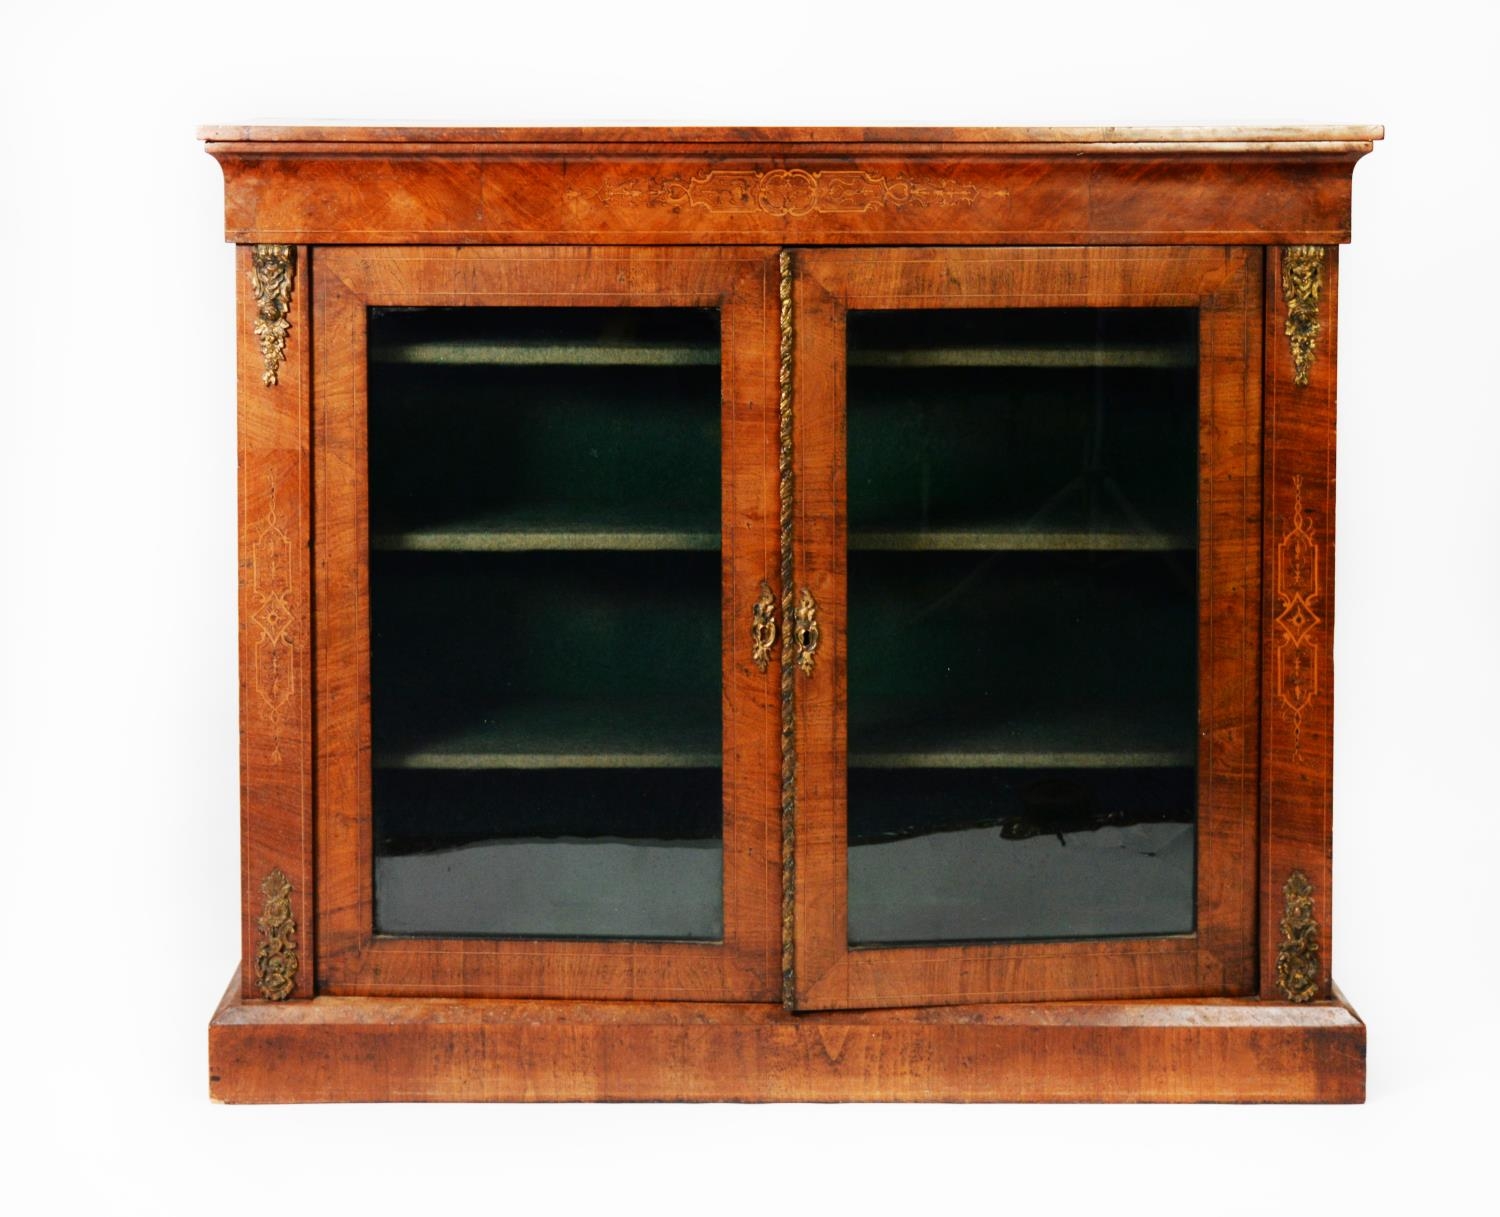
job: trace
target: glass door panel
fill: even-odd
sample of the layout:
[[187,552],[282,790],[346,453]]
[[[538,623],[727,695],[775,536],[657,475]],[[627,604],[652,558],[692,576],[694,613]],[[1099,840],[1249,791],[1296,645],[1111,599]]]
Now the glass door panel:
[[1192,932],[1193,924],[1196,697],[1197,314],[1191,309],[856,310],[848,316],[848,928],[850,945],[1123,936]]
[[319,992],[647,1000],[768,1000],[780,982],[778,675],[757,665],[747,634],[764,583],[778,572],[777,430],[777,255],[757,249],[320,248],[314,288],[317,622]]
[[716,310],[629,308],[375,308],[369,318],[371,688],[376,930],[388,934],[715,940],[722,936],[722,805],[720,785],[720,334]]
[[[808,768],[797,773],[793,1001],[804,1008],[1245,992],[1254,985],[1258,553],[1259,251],[1212,249],[916,249],[800,252],[796,258],[797,580],[817,604],[823,644],[796,688],[797,757]],[[815,445],[833,435],[834,460]]]

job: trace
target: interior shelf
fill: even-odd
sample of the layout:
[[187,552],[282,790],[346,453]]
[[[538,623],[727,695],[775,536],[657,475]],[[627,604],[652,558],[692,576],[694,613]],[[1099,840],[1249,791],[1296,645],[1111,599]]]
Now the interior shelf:
[[850,529],[848,545],[851,550],[886,551],[1056,552],[1061,551],[1124,552],[1172,552],[1191,551],[1196,547],[1192,534],[1141,528],[1097,529],[1031,528],[981,525],[964,527]]
[[694,528],[680,515],[655,518],[606,518],[598,514],[533,511],[492,511],[459,518],[372,528],[370,548],[380,551],[437,552],[513,552],[539,550],[628,551],[666,550],[685,551],[716,551],[721,545],[717,527]]
[[849,352],[850,367],[889,368],[1043,368],[1078,369],[1132,368],[1170,369],[1195,367],[1197,360],[1196,346],[1188,344],[1150,344],[1101,346],[1096,344],[1058,342],[1045,344],[930,347],[903,349],[854,349]]
[[[1196,759],[1191,730],[1163,709],[1110,713],[1096,709],[1058,710],[1006,714],[996,709],[944,706],[927,713],[903,701],[850,724],[849,765],[856,768],[925,769],[1111,769],[1191,767]],[[623,703],[543,703],[509,706],[483,715],[471,726],[426,734],[414,729],[404,742],[376,750],[375,766],[382,769],[574,769],[717,768],[721,765],[720,726],[716,719],[667,700],[634,706]]]
[[393,342],[372,345],[369,354],[370,363],[389,365],[462,366],[638,366],[658,367],[715,366],[721,361],[718,346],[694,343],[658,343],[587,341],[567,342],[497,338],[473,338],[469,339]]
[[[474,338],[470,339],[394,342],[371,346],[370,362],[385,365],[471,366],[711,366],[720,363],[718,347],[693,343],[569,342]],[[1050,368],[1073,369],[1135,368],[1187,368],[1196,365],[1196,348],[1186,345],[1119,345],[1104,347],[1087,344],[1056,343],[1043,345],[938,347],[850,352],[850,366],[876,368]]]
[[[666,522],[548,518],[526,513],[490,513],[461,519],[373,529],[369,543],[374,551],[394,552],[653,551],[716,551],[721,544],[718,530],[688,528]],[[1150,530],[1072,530],[974,526],[920,529],[856,529],[849,532],[849,549],[858,551],[1089,552],[1185,552],[1195,548],[1190,534]]]
[[853,701],[849,731],[849,766],[855,768],[996,769],[1107,769],[1188,767],[1196,763],[1194,732],[1177,705],[1103,707],[1097,704],[1017,709],[985,704],[966,705],[949,702],[928,706],[906,700]]
[[401,742],[376,749],[374,764],[379,769],[581,769],[719,768],[721,761],[721,727],[716,713],[704,714],[694,700],[661,698],[632,703],[627,701],[595,702],[539,701],[506,705],[480,715],[468,726],[427,730],[420,726],[395,733]]

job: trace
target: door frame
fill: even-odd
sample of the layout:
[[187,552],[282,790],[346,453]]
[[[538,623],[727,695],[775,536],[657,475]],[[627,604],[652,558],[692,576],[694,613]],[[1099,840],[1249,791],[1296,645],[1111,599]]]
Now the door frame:
[[[1256,991],[1256,959],[1261,553],[1261,412],[1263,251],[1257,247],[1059,247],[1055,248],[892,248],[795,251],[792,298],[796,340],[793,367],[795,503],[793,546],[797,589],[808,588],[817,606],[820,639],[813,671],[795,680],[794,860],[793,939],[786,986],[787,1003],[800,1010],[1046,1000],[1244,995]],[[1199,713],[1196,917],[1192,934],[1114,939],[849,947],[847,927],[847,654],[846,317],[849,310],[959,307],[1196,307],[1199,311]]]
[[[779,704],[776,672],[761,672],[752,659],[749,626],[763,580],[778,583],[777,352],[778,302],[777,251],[757,248],[341,247],[315,250],[312,279],[315,382],[313,401],[316,706],[317,992],[329,994],[593,999],[774,1000],[780,988]],[[724,936],[719,942],[383,936],[374,930],[367,473],[367,309],[373,306],[715,307],[721,311],[722,627]]]

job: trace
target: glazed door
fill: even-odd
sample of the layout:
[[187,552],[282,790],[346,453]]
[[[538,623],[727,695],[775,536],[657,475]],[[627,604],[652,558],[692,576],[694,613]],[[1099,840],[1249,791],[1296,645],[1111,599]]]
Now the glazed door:
[[318,990],[326,993],[722,1000],[768,999],[780,989],[778,678],[749,628],[778,571],[776,255],[750,250],[339,248],[314,252],[316,407]]
[[795,578],[803,644],[793,690],[796,738],[792,1003],[804,1009],[1001,1001],[1251,993],[1254,989],[1258,722],[1260,250],[1214,248],[797,251],[794,260]]

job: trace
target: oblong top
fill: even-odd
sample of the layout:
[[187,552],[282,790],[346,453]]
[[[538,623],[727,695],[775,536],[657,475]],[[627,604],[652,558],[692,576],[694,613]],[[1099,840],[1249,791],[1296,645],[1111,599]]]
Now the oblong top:
[[1384,135],[1379,126],[962,128],[524,128],[519,127],[205,126],[199,133],[225,173],[225,237],[236,243],[384,245],[717,245],[1336,244],[1349,240],[1352,166]]
[[516,144],[555,143],[614,144],[752,144],[775,143],[822,144],[1036,144],[1144,145],[1148,147],[1176,144],[1223,145],[1335,145],[1366,144],[1384,137],[1381,125],[1200,126],[949,127],[424,127],[331,124],[305,125],[210,124],[198,128],[197,137],[210,143],[317,143]]

